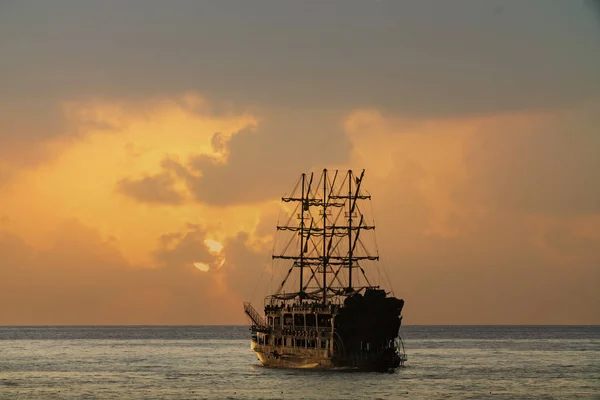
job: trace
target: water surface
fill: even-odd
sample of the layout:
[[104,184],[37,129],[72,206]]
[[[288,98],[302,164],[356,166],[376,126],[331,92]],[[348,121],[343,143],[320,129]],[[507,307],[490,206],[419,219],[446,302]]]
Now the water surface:
[[542,326],[408,326],[402,328],[408,355],[407,366],[394,373],[327,372],[304,370],[279,370],[260,367],[249,347],[248,328],[242,326],[208,327],[0,327],[0,399],[116,399],[135,398],[158,399],[339,399],[351,398],[380,399],[481,399],[600,399],[600,327]]

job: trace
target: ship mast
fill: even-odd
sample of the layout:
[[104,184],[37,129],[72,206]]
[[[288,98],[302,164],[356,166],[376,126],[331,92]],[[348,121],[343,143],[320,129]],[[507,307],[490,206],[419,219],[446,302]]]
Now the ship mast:
[[[352,291],[352,258],[353,254],[352,235],[352,217],[353,209],[352,211],[351,201],[348,201],[348,272],[349,276],[347,292]],[[351,198],[352,194],[352,170],[348,170],[348,197]]]
[[[366,288],[373,288],[363,268],[363,262],[379,260],[378,255],[370,253],[365,244],[363,232],[376,228],[367,222],[361,208],[359,200],[370,200],[370,196],[361,192],[364,169],[358,177],[350,169],[338,182],[338,170],[329,180],[330,173],[324,168],[317,186],[322,183],[321,190],[311,191],[313,173],[307,183],[306,174],[302,174],[292,194],[288,197],[282,197],[282,202],[294,202],[298,203],[286,223],[277,226],[277,231],[287,231],[293,233],[280,252],[274,252],[273,259],[291,260],[292,264],[282,282],[277,292],[270,297],[277,299],[290,300],[295,298],[321,300],[325,305],[330,297],[346,296]],[[283,292],[285,284],[295,268],[299,268],[299,287],[297,292]],[[367,284],[360,284],[362,276]],[[293,222],[295,216],[297,222]]]
[[302,174],[301,183],[302,187],[301,192],[301,205],[300,216],[301,220],[300,225],[300,279],[299,295],[301,299],[304,297],[303,280],[304,256],[304,219],[305,201],[305,173]]
[[327,262],[327,239],[327,201],[327,171],[325,168],[323,171],[323,201],[322,199],[323,207],[322,211],[323,213],[323,304],[326,304],[327,286],[326,276]]

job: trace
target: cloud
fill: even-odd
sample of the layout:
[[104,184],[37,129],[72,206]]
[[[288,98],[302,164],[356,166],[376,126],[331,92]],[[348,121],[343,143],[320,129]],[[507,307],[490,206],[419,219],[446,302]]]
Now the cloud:
[[[247,113],[213,115],[206,100],[198,94],[185,93],[171,98],[148,100],[144,102],[96,101],[64,104],[65,113],[74,126],[81,121],[105,121],[102,126],[93,128],[89,123],[79,139],[65,142],[53,159],[40,166],[20,169],[13,165],[0,165],[0,170],[9,172],[2,184],[2,213],[11,218],[10,230],[37,248],[48,246],[52,236],[43,227],[52,227],[64,218],[76,218],[86,225],[96,227],[102,234],[118,238],[124,255],[134,263],[152,265],[151,253],[157,237],[163,233],[179,231],[188,222],[213,226],[218,240],[241,230],[251,230],[256,223],[253,208],[241,206],[228,210],[226,214],[217,212],[210,207],[195,202],[181,176],[188,171],[178,160],[192,155],[207,154],[217,157],[224,157],[214,150],[213,134],[224,141],[244,127],[254,125],[254,117]],[[103,126],[114,127],[109,132]]]
[[57,140],[68,136],[69,126],[59,106],[45,104],[11,101],[0,98],[0,190],[4,183],[9,182],[21,169],[34,167],[52,158],[56,150],[50,146]]
[[594,237],[585,235],[563,224],[564,225],[552,226],[548,227],[540,240],[550,253],[549,255],[562,264],[566,266],[574,266],[593,267],[598,268],[600,265],[600,254],[597,250],[600,245],[600,232],[597,232],[599,236]]
[[[574,258],[565,256],[572,252],[553,245],[551,255],[536,245],[538,237],[525,220],[513,215],[478,217],[472,214],[468,214],[456,221],[459,231],[454,237],[445,237],[413,234],[409,246],[403,246],[404,254],[393,250],[392,256],[399,269],[393,275],[401,278],[401,294],[407,299],[406,320],[416,323],[434,320],[440,323],[467,323],[476,315],[480,324],[547,324],[559,319],[568,324],[582,324],[600,319],[597,310],[589,306],[600,300],[592,282],[597,282],[600,277],[597,258],[592,250],[592,238],[576,238],[570,234],[576,248],[587,250]],[[593,241],[596,248],[600,243],[597,238]],[[564,223],[565,229],[571,230],[568,223]],[[440,304],[449,301],[447,305]]]
[[8,166],[0,164],[0,189],[7,181],[8,183],[9,178],[12,174],[12,172],[8,167]]
[[600,184],[600,161],[596,149],[600,148],[600,136],[597,128],[600,121],[600,106],[585,109],[537,121],[513,124],[508,123],[477,132],[468,143],[466,151],[466,167],[469,172],[469,178],[461,195],[464,201],[486,205],[496,210],[510,208],[526,213],[557,214],[592,214],[600,212]]
[[578,111],[482,118],[409,121],[373,111],[360,111],[349,115],[346,128],[353,145],[352,162],[367,166],[365,185],[373,196],[381,255],[398,295],[406,298],[405,319],[406,323],[469,323],[475,314],[479,323],[550,323],[554,319],[572,323],[585,323],[598,320],[600,313],[590,305],[600,301],[593,284],[600,279],[600,260],[595,249],[600,246],[597,174],[600,169],[593,151],[599,145],[595,129],[598,113],[590,107]]
[[263,304],[263,299],[269,292],[268,286],[272,272],[269,268],[271,257],[267,248],[256,248],[251,245],[251,238],[249,234],[245,232],[240,232],[239,234],[228,239],[224,247],[224,255],[226,259],[223,269],[227,275],[228,285],[237,298],[241,301],[251,301],[259,305]]
[[[303,111],[305,123],[324,111],[340,114],[350,109],[370,107],[413,118],[431,118],[494,114],[519,110],[540,110],[573,108],[598,98],[599,43],[595,22],[584,2],[570,2],[549,7],[543,2],[508,2],[499,14],[495,5],[464,0],[448,5],[430,1],[403,4],[386,1],[370,4],[352,0],[311,6],[265,1],[251,5],[225,0],[217,5],[182,3],[173,8],[155,0],[143,2],[143,19],[136,3],[82,4],[61,0],[49,5],[34,6],[19,2],[3,3],[0,15],[0,43],[4,62],[0,68],[3,79],[0,96],[0,182],[24,169],[52,159],[67,146],[91,132],[123,130],[116,120],[67,106],[98,101],[139,105],[126,110],[128,114],[149,112],[155,99],[173,99],[183,93],[201,93],[212,101],[171,100],[189,113],[218,116],[240,114],[239,107],[266,110],[275,116],[288,110]],[[193,194],[203,201],[217,203],[211,196],[222,179],[235,175],[234,169],[201,157],[197,161],[208,173],[191,183]],[[317,151],[318,139],[311,152],[287,136],[290,145],[270,146],[271,135],[259,134],[266,140],[257,142],[262,159],[273,160],[270,168],[280,168],[286,161],[274,156],[273,147],[288,154],[299,151],[306,157]],[[293,131],[296,120],[278,124],[277,131]],[[215,136],[215,148],[224,149],[224,140]],[[302,170],[315,163],[301,163]],[[249,193],[246,188],[230,194]],[[85,27],[75,21],[88,21]]]
[[[76,97],[29,99],[0,99],[0,183],[7,182],[21,172],[34,169],[43,164],[48,165],[64,154],[84,147],[91,142],[105,142],[101,145],[118,143],[120,154],[123,149],[130,158],[138,158],[138,163],[142,163],[149,154],[160,152],[161,158],[169,154],[177,154],[182,147],[191,148],[196,145],[196,151],[211,150],[210,134],[204,146],[204,132],[207,128],[211,134],[216,127],[222,140],[226,140],[231,130],[252,124],[252,117],[245,111],[237,109],[232,105],[208,100],[196,92],[184,91],[166,96],[152,96],[145,98],[128,99],[120,97],[102,97],[94,96],[82,99]],[[152,179],[148,179],[138,185],[125,179],[121,188],[132,195],[151,192],[169,179],[165,175]],[[151,202],[167,202],[176,199],[174,193],[166,189]]]
[[266,285],[269,281],[265,275],[270,275],[270,271],[266,271],[267,262],[271,260],[265,247],[259,245],[256,249],[256,243],[252,244],[253,240],[249,232],[241,232],[222,241],[222,248],[220,252],[214,252],[209,245],[212,240],[205,227],[190,225],[185,232],[180,232],[162,235],[160,240],[161,245],[154,253],[155,257],[163,268],[180,268],[197,263],[203,264],[202,270],[211,274],[216,279],[213,284],[217,286],[224,297],[221,306],[229,305],[234,309],[239,308],[242,302],[251,300],[258,304],[262,303],[263,298],[267,293]]
[[433,0],[403,3],[384,1],[373,3],[343,0],[311,5],[265,1],[250,4],[229,0],[216,4],[180,3],[174,6],[158,1],[98,4],[63,0],[38,6],[19,2],[4,4],[0,18],[3,81],[1,93],[8,99],[81,99],[93,97],[135,99],[169,95],[187,90],[197,90],[212,98],[255,106],[344,110],[359,107],[375,107],[415,116],[468,115],[505,111],[571,107],[598,96],[596,72],[600,67],[596,22],[583,1],[560,3],[505,1],[499,14],[495,3],[464,0],[443,4]]
[[597,14],[598,20],[600,23],[600,1],[596,0],[586,0],[586,4],[591,10]]
[[109,115],[105,113],[92,113],[89,109],[85,110],[64,99],[56,98],[38,98],[26,99],[4,98],[0,97],[0,162],[17,168],[34,167],[49,160],[74,141],[81,138],[90,131],[98,132],[102,131],[107,132],[115,131],[122,116]]
[[173,233],[165,234],[160,237],[160,247],[155,251],[154,255],[161,267],[177,268],[181,268],[192,265],[196,262],[204,263],[212,268],[216,269],[221,256],[212,253],[205,242],[207,238],[204,230],[198,227],[194,227],[185,233]]
[[430,179],[437,181],[443,174],[418,164],[405,168],[399,159],[397,165],[386,178],[384,186],[367,174],[365,184],[373,196],[377,215],[379,245],[382,262],[386,265],[396,294],[406,299],[405,322],[411,324],[432,323],[463,324],[476,322],[483,324],[547,324],[559,320],[569,324],[583,324],[599,320],[600,314],[592,305],[600,301],[594,283],[600,279],[600,261],[595,250],[600,244],[600,231],[597,226],[597,216],[581,217],[590,228],[585,234],[578,226],[579,221],[568,218],[547,217],[532,221],[530,216],[518,210],[481,209],[464,203],[441,204],[431,199],[434,195],[448,200],[447,190],[461,186],[460,181],[454,181],[435,190],[425,189],[423,183]]
[[173,187],[175,180],[172,176],[166,173],[151,176],[147,176],[137,180],[127,179],[120,180],[117,184],[117,190],[123,194],[139,201],[154,204],[180,204],[184,199],[183,195],[176,191]]
[[34,249],[16,235],[0,231],[0,251],[3,256],[0,265],[0,301],[5,305],[0,320],[2,325],[48,324],[219,324],[243,321],[239,298],[232,296],[219,271],[205,273],[194,268],[192,260],[209,261],[212,256],[201,244],[192,250],[197,243],[194,239],[204,234],[199,231],[183,236],[175,251],[169,255],[157,253],[161,266],[153,268],[139,268],[128,263],[118,249],[118,243],[103,238],[97,231],[74,220],[67,220],[54,230],[56,241],[47,249]]
[[317,118],[311,121],[310,116],[300,112],[283,118],[264,119],[255,129],[247,128],[231,136],[226,145],[227,158],[225,162],[217,161],[213,158],[205,156],[192,157],[189,164],[186,179],[190,191],[198,201],[216,205],[241,204],[271,200],[280,196],[283,191],[290,190],[293,178],[298,175],[298,171],[317,169],[342,163],[347,159],[350,148],[347,138],[335,123],[325,118]]
[[[221,157],[209,154],[191,155],[187,163],[181,163],[171,158],[164,159],[161,164],[162,170],[159,174],[135,180],[126,179],[127,186],[152,189],[145,192],[141,190],[123,192],[142,202],[152,202],[158,194],[169,191],[173,184],[173,180],[164,178],[174,173],[184,183],[195,201],[214,206],[225,206],[257,203],[277,199],[285,190],[291,190],[292,180],[302,171],[343,164],[349,155],[350,147],[348,139],[335,119],[327,115],[313,116],[298,112],[277,117],[273,116],[264,118],[256,128],[252,127],[245,128],[233,134],[225,141],[222,133],[215,133],[211,140],[213,148],[220,151]],[[170,202],[174,203],[181,199],[177,198]]]

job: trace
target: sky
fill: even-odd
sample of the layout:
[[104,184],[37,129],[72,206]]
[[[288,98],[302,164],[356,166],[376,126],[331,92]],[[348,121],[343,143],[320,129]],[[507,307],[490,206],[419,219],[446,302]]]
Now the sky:
[[405,298],[404,324],[600,324],[600,69],[600,10],[589,1],[557,0],[455,0],[449,3],[433,0],[232,1],[148,0],[85,2],[70,0],[0,0],[0,325],[95,324],[244,324],[243,300],[260,304],[274,275],[271,254],[282,194],[290,192],[302,171],[366,169],[364,185],[371,194],[380,254],[396,296]]

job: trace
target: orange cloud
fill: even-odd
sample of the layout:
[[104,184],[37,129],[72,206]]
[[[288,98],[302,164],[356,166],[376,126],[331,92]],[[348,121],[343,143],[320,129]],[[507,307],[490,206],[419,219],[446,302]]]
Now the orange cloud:
[[[600,146],[599,137],[594,133],[598,115],[591,106],[577,111],[438,120],[409,120],[387,116],[373,110],[360,110],[352,113],[343,121],[354,149],[352,162],[377,173],[367,181],[372,193],[381,193],[373,201],[376,206],[383,258],[393,265],[390,275],[407,300],[406,319],[413,324],[436,320],[445,323],[468,323],[474,314],[481,323],[545,323],[558,318],[557,309],[565,323],[584,323],[598,320],[600,316],[589,304],[600,301],[591,283],[600,280],[600,260],[593,249],[600,247],[599,188],[591,182],[600,181],[598,159],[592,150]],[[452,302],[446,306],[439,303],[442,298]]]
[[[216,131],[224,138],[255,122],[251,115],[209,115],[205,100],[196,95],[187,95],[177,99],[130,105],[118,102],[66,103],[65,108],[66,116],[83,131],[81,140],[72,142],[57,142],[63,149],[52,162],[42,167],[20,171],[18,180],[11,181],[4,193],[3,211],[15,221],[10,229],[36,246],[48,245],[49,232],[46,228],[66,217],[74,217],[89,225],[97,227],[103,235],[117,237],[124,255],[135,264],[151,266],[153,262],[149,255],[157,237],[166,231],[179,229],[189,222],[207,224],[214,227],[216,237],[220,238],[253,228],[256,222],[254,212],[248,213],[243,206],[231,209],[227,214],[217,214],[208,207],[196,204],[184,204],[180,207],[161,206],[161,202],[174,199],[183,204],[188,196],[184,186],[166,176],[159,178],[172,184],[169,192],[160,192],[162,181],[156,184],[149,178],[133,185],[129,179],[160,171],[160,166],[165,157],[184,158],[198,153],[219,157],[211,142]],[[130,200],[119,192],[118,188],[129,193],[150,193],[156,200],[157,205],[142,205]]]

